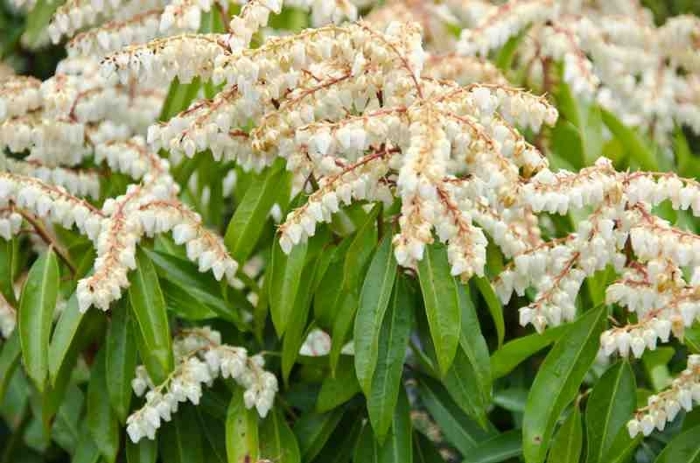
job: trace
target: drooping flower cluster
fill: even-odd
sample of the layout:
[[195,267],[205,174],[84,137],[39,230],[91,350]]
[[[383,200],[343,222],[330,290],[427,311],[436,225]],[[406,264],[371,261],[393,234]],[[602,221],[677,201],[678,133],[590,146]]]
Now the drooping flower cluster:
[[647,406],[638,410],[634,418],[627,423],[627,428],[632,438],[641,433],[646,437],[656,429],[663,431],[667,422],[672,422],[682,409],[689,413],[700,401],[700,355],[689,355],[687,367],[673,382],[670,388],[658,394],[651,395],[647,401]]
[[636,1],[609,2],[605,1],[581,2],[559,2],[551,0],[516,0],[507,2],[470,2],[472,14],[463,15],[466,23],[457,47],[461,54],[486,56],[490,51],[502,48],[507,41],[521,34],[527,35],[519,46],[518,65],[528,73],[531,79],[547,81],[546,75],[552,72],[551,62],[562,63],[564,80],[578,98],[593,100],[616,115],[626,124],[639,127],[653,134],[658,141],[665,142],[676,124],[687,125],[700,134],[700,110],[698,106],[697,82],[700,65],[697,50],[700,45],[700,20],[694,16],[680,16],[671,19],[661,26],[655,26],[651,14]]
[[140,397],[145,394],[146,404],[127,418],[127,432],[134,443],[145,437],[154,440],[156,431],[163,422],[170,421],[172,413],[178,412],[179,403],[188,401],[197,406],[201,398],[203,385],[211,386],[216,377],[229,378],[245,389],[243,396],[246,408],[250,409],[255,408],[261,417],[265,417],[272,407],[278,386],[276,377],[263,369],[265,361],[261,355],[248,356],[246,349],[222,344],[220,333],[207,327],[185,330],[174,340],[173,350],[177,366],[164,383],[157,385],[152,383],[143,366],[137,367],[137,375],[132,381],[132,387],[136,395]]
[[[558,113],[543,99],[498,83],[460,87],[453,82],[421,77],[425,56],[422,50],[420,28],[394,23],[383,33],[361,23],[342,27],[330,26],[304,31],[292,37],[270,38],[258,48],[230,51],[211,43],[207,36],[173,38],[130,49],[107,57],[103,64],[105,71],[150,78],[173,67],[154,49],[185,48],[185,42],[198,57],[217,47],[214,69],[204,68],[195,60],[177,62],[180,75],[210,75],[215,83],[224,83],[224,89],[211,100],[196,101],[191,107],[165,124],[150,127],[148,139],[154,149],[169,149],[171,154],[190,157],[209,148],[216,159],[234,160],[244,167],[259,170],[279,156],[287,160],[287,168],[302,178],[314,177],[319,186],[301,207],[291,212],[281,227],[280,243],[285,251],[314,234],[317,222],[327,222],[341,206],[359,200],[392,202],[394,197],[402,198],[401,231],[395,238],[397,260],[408,267],[421,259],[424,246],[433,240],[432,229],[448,245],[453,274],[465,277],[484,272],[486,237],[473,221],[490,233],[509,256],[539,239],[532,231],[532,215],[526,207],[511,208],[510,184],[517,183],[521,173],[527,177],[547,164],[543,157],[512,125],[516,124],[536,130],[555,121]],[[251,119],[261,121],[250,131],[242,130]]]

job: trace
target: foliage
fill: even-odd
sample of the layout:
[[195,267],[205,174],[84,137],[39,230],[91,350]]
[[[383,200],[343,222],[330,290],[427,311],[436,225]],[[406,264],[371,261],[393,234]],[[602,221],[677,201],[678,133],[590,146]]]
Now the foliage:
[[627,463],[700,462],[700,326],[700,171],[696,168],[700,127],[700,25],[692,2],[588,1],[514,0],[509,2],[252,0],[241,4],[224,0],[10,0],[0,9],[0,308],[0,462],[244,463],[301,462]]

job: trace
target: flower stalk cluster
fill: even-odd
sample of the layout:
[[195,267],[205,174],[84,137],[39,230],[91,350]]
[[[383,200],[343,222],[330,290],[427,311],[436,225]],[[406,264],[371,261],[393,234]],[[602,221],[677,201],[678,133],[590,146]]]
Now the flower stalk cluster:
[[127,418],[127,432],[134,443],[145,437],[154,440],[156,431],[163,422],[170,421],[173,413],[177,412],[180,403],[189,401],[197,406],[201,398],[203,385],[211,386],[214,380],[219,377],[232,380],[245,389],[243,396],[246,408],[250,409],[255,408],[260,416],[264,418],[272,407],[278,386],[276,377],[263,369],[265,361],[261,355],[248,356],[246,349],[222,344],[220,333],[207,327],[184,330],[174,341],[173,350],[177,365],[166,381],[158,385],[152,383],[143,366],[137,367],[137,375],[132,381],[132,387],[136,395],[140,397],[145,395],[145,404]]

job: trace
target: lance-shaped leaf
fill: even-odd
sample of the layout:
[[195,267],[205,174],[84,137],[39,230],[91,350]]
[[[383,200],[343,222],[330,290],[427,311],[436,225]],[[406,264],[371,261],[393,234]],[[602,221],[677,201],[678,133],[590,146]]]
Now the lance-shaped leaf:
[[130,276],[129,301],[138,329],[137,341],[139,346],[139,353],[150,376],[156,384],[161,384],[173,369],[173,359],[170,330],[166,310],[165,302],[154,266],[148,256],[139,248],[137,252],[137,267]]
[[481,332],[476,312],[466,287],[461,285],[458,287],[462,326],[460,334],[460,343],[454,361],[443,382],[448,392],[461,408],[478,422],[482,427],[487,428],[486,409],[491,400],[491,387],[492,383],[487,344]]
[[447,255],[446,247],[440,244],[434,244],[426,247],[424,257],[418,264],[419,279],[429,326],[441,375],[445,375],[451,366],[457,351],[461,327],[461,315],[456,281],[450,273],[450,266]]
[[523,425],[523,452],[527,463],[540,463],[544,460],[556,422],[564,409],[576,396],[585,375],[595,359],[599,346],[599,338],[607,312],[605,305],[591,310],[574,322],[549,353],[539,370],[531,389],[526,406]]
[[596,384],[588,400],[585,414],[588,446],[586,463],[603,463],[607,461],[603,459],[619,432],[623,429],[635,410],[637,401],[635,376],[628,361],[620,361],[606,371]]
[[393,295],[385,314],[380,333],[378,357],[371,388],[371,393],[367,399],[367,405],[370,419],[375,435],[380,443],[384,442],[394,417],[394,413],[401,388],[401,380],[404,359],[410,334],[413,305],[412,295],[408,290],[403,278],[399,277],[395,285]]
[[50,332],[59,289],[59,270],[56,256],[50,248],[45,254],[35,261],[30,270],[21,294],[18,323],[23,362],[27,373],[41,393],[43,392],[48,372]]
[[578,463],[580,459],[582,447],[583,433],[581,418],[581,414],[578,406],[574,406],[573,410],[558,430],[553,441],[548,457],[548,463]]
[[296,437],[287,423],[281,410],[274,408],[260,424],[259,430],[260,446],[260,455],[262,458],[281,463],[300,463],[301,459],[300,452]]
[[126,457],[127,463],[155,463],[157,458],[158,452],[157,453],[158,444],[157,440],[142,439],[137,443],[133,443],[130,439],[126,439]]
[[17,240],[7,240],[0,238],[0,292],[5,299],[11,304],[15,306],[17,302],[14,290],[14,272],[16,263],[15,263],[17,255]]
[[134,325],[130,320],[131,314],[125,297],[112,312],[111,321],[106,340],[106,367],[107,389],[110,402],[120,422],[124,423],[128,414],[132,396],[131,381],[135,371],[137,359],[137,352],[135,340],[135,335],[133,331]]
[[335,377],[327,376],[323,381],[318,396],[316,404],[316,412],[323,413],[333,409],[349,400],[360,391],[354,368],[353,359],[348,356],[344,356],[340,361],[336,370]]
[[288,255],[284,253],[276,238],[272,248],[271,281],[269,288],[269,301],[272,320],[278,336],[282,336],[287,328],[294,306],[306,260],[308,243],[302,243],[294,247]]
[[204,461],[203,456],[201,435],[202,431],[199,427],[194,407],[190,405],[181,405],[181,409],[177,413],[173,415],[171,422],[165,424],[159,432],[159,452],[162,457],[162,462],[175,463],[201,463]]
[[312,413],[308,413],[302,416],[295,424],[293,430],[298,440],[299,446],[303,461],[312,461],[318,454],[325,445],[331,435],[338,425],[342,417],[344,412],[343,408],[338,408],[330,412],[322,414]]
[[5,392],[7,389],[14,372],[19,364],[19,360],[21,355],[21,349],[18,331],[16,329],[3,344],[0,353],[0,401],[4,400]]
[[247,461],[254,462],[258,460],[260,447],[258,431],[258,417],[256,411],[246,409],[243,398],[243,392],[239,387],[233,394],[227,410],[226,419],[226,450],[228,463],[239,463]]
[[397,265],[393,255],[391,238],[388,233],[380,245],[371,262],[361,290],[354,328],[355,360],[355,367],[358,380],[365,395],[370,396],[372,379],[375,370],[379,347],[379,335],[386,310],[388,306],[397,272]]
[[493,354],[490,361],[491,367],[491,371],[493,379],[497,379],[507,375],[518,365],[529,357],[543,349],[559,339],[568,328],[568,324],[548,329],[542,334],[536,333],[518,338],[507,343]]
[[700,426],[696,426],[678,435],[671,440],[654,462],[655,463],[700,463],[700,440],[697,435],[700,435]]
[[88,386],[86,419],[91,436],[102,456],[109,462],[114,462],[119,448],[119,431],[117,418],[112,409],[109,400],[105,400],[105,392],[107,388],[105,348],[102,348],[98,353],[91,370],[90,381]]
[[225,238],[225,243],[232,257],[239,262],[245,262],[256,245],[266,223],[267,217],[275,202],[285,202],[284,197],[288,199],[291,186],[291,174],[284,169],[283,163],[278,162],[261,176],[253,181],[238,205],[232,218],[227,227]]

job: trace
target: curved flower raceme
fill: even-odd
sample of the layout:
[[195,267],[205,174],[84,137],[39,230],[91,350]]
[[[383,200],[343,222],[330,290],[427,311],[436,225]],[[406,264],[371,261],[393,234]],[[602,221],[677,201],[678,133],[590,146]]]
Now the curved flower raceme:
[[214,380],[219,377],[232,380],[245,389],[243,396],[245,406],[249,409],[255,408],[260,416],[264,418],[272,407],[278,386],[276,377],[263,369],[264,361],[261,355],[248,356],[246,349],[222,344],[220,333],[207,327],[184,330],[172,345],[177,366],[164,383],[154,386],[142,365],[137,368],[137,375],[132,381],[132,388],[137,396],[145,396],[146,403],[127,418],[127,432],[134,443],[145,437],[154,440],[156,431],[164,421],[170,421],[172,414],[177,412],[179,403],[188,401],[197,406],[202,395],[202,385],[211,386]]
[[492,50],[502,48],[508,40],[515,40],[521,33],[527,37],[518,48],[519,66],[546,87],[552,73],[551,62],[562,63],[562,76],[574,95],[585,100],[594,100],[628,125],[637,126],[653,134],[658,141],[667,143],[676,123],[686,125],[700,134],[700,112],[693,88],[700,72],[697,50],[700,43],[700,20],[692,15],[670,18],[663,26],[656,27],[651,16],[637,1],[613,2],[558,2],[551,0],[516,0],[504,3],[477,2],[470,8],[479,14],[467,16],[457,48],[460,54],[485,56]]

